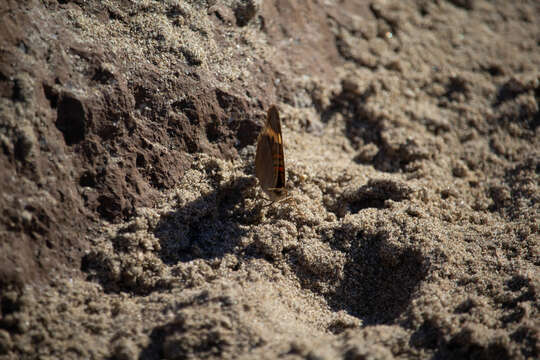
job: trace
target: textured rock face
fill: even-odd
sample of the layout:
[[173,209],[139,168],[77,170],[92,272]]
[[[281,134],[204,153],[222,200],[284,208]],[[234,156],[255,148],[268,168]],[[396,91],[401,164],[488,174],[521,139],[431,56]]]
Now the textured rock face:
[[[101,1],[9,0],[0,3],[0,356],[70,358],[348,358],[538,358],[540,163],[540,47],[536,36],[540,25],[540,8],[536,1],[339,1]],[[263,209],[253,170],[254,145],[269,104],[278,104],[282,117],[288,184],[294,199]]]
[[[191,67],[189,57],[168,66],[167,74],[154,65],[165,34],[155,34],[155,43],[146,47],[155,55],[147,57],[137,43],[148,29],[136,21],[125,23],[128,18],[153,10],[132,4],[104,5],[99,2],[49,2],[30,1],[3,3],[1,80],[2,110],[3,182],[2,221],[6,231],[2,265],[7,283],[15,280],[24,282],[50,272],[51,267],[68,262],[68,268],[77,268],[77,263],[88,242],[84,237],[94,220],[99,218],[117,222],[130,217],[137,206],[151,206],[158,192],[174,185],[190,162],[190,154],[204,152],[226,158],[235,157],[237,149],[251,143],[259,127],[250,115],[250,108],[261,108],[261,105],[249,105],[233,91],[222,90],[215,85],[207,72]],[[92,31],[118,31],[119,26],[142,34],[126,40],[99,38]],[[182,18],[180,5],[169,4],[158,8],[167,20]],[[177,48],[166,49],[171,57],[177,56],[183,45],[179,43]],[[196,43],[192,52],[203,45]],[[117,42],[126,42],[124,49]]]

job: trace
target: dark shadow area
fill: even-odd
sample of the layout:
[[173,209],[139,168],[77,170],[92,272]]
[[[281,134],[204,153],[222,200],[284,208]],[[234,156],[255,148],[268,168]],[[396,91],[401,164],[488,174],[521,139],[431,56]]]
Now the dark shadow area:
[[344,266],[344,278],[334,294],[328,296],[328,301],[335,311],[344,310],[350,314],[363,320],[364,325],[392,324],[409,305],[413,295],[420,282],[425,279],[429,266],[428,261],[419,250],[411,248],[399,248],[387,242],[385,233],[374,236],[365,236],[359,235],[356,247],[351,248],[350,260]]
[[[409,306],[413,296],[419,285],[426,278],[429,267],[429,262],[419,250],[409,247],[399,247],[388,242],[388,234],[382,232],[378,234],[367,235],[360,232],[350,246],[345,238],[349,238],[350,228],[335,229],[327,240],[332,248],[347,253],[346,258],[348,259],[343,268],[343,278],[335,272],[322,272],[315,268],[307,266],[293,257],[295,271],[303,286],[325,297],[332,310],[336,312],[344,310],[349,314],[362,320],[364,326],[384,324],[393,324],[396,320]],[[336,323],[327,329],[337,335],[347,329],[347,324]],[[339,282],[338,286],[333,291],[326,293],[321,288],[320,284],[327,284],[332,282]],[[341,269],[336,271],[341,274]]]
[[197,324],[187,324],[185,317],[179,316],[174,320],[162,326],[157,327],[153,329],[150,335],[150,343],[141,352],[138,359],[142,360],[177,359],[183,359],[228,358],[229,353],[234,346],[227,337],[221,327],[217,325],[205,323]]
[[397,202],[409,199],[413,191],[411,188],[404,183],[392,180],[384,179],[371,179],[368,183],[354,191],[344,192],[335,202],[328,205],[328,210],[331,211],[340,218],[344,217],[348,213],[354,214],[366,208],[374,208],[381,209],[385,207],[385,200],[392,200]]
[[160,256],[163,262],[168,265],[175,264],[180,261],[185,262],[200,258],[205,259],[221,257],[228,252],[232,252],[243,232],[238,225],[240,224],[247,225],[256,223],[260,216],[260,208],[247,209],[244,205],[245,191],[254,185],[254,179],[250,177],[242,177],[218,186],[217,189],[174,211],[162,217],[155,229],[154,234],[160,241],[161,247]]
[[522,345],[521,354],[526,358],[538,358],[537,335],[537,328],[532,325],[525,325],[521,326],[509,336],[511,339]]
[[415,170],[415,166],[410,165],[415,162],[426,159],[430,156],[413,140],[402,144],[396,150],[392,144],[387,144],[381,135],[385,120],[382,116],[372,111],[367,104],[370,97],[376,94],[372,85],[362,91],[354,84],[344,81],[342,85],[343,91],[332,98],[329,106],[323,109],[319,105],[318,109],[321,113],[321,119],[323,123],[329,123],[337,117],[342,115],[345,125],[344,134],[354,149],[359,150],[358,154],[354,157],[354,161],[360,164],[370,164],[380,171],[391,173],[403,171],[410,172]]
[[515,78],[511,78],[499,87],[495,101],[493,103],[494,106],[498,106],[504,102],[513,100],[520,95],[526,93],[530,90],[530,86],[522,81]]
[[330,123],[339,113],[345,121],[345,135],[356,150],[360,145],[369,143],[380,144],[380,129],[377,125],[378,120],[373,114],[369,112],[365,105],[368,98],[374,95],[375,90],[369,86],[364,92],[360,92],[356,85],[342,82],[343,91],[332,98],[329,106],[324,109],[318,109],[321,113],[321,119],[323,123]]
[[[102,249],[93,250],[82,258],[81,270],[88,274],[88,279],[98,281],[106,292],[126,291],[145,296],[153,291],[170,288],[169,280],[160,277],[164,267],[200,258],[205,259],[219,258],[234,250],[239,238],[243,235],[243,231],[239,225],[256,223],[260,218],[262,204],[248,210],[244,203],[245,194],[254,184],[253,177],[241,177],[217,186],[210,192],[163,216],[153,231],[161,246],[158,255],[164,264],[142,263],[134,258],[136,252],[140,250],[138,241],[130,234],[137,230],[128,226],[112,239],[113,251]],[[142,271],[136,270],[142,266]]]
[[245,328],[240,321],[229,322],[237,311],[235,302],[230,297],[221,295],[213,296],[207,291],[202,291],[197,295],[175,306],[176,317],[164,324],[154,327],[149,335],[150,341],[142,350],[138,358],[142,360],[153,359],[229,359],[240,352],[245,352],[265,344],[264,340],[257,336],[245,332]]
[[540,112],[534,102],[529,100],[527,94],[532,95],[536,101],[536,103],[540,102],[540,86],[533,82],[527,82],[515,78],[511,78],[498,89],[497,95],[492,104],[496,110],[495,115],[492,119],[497,121],[498,125],[509,126],[509,124],[517,124],[524,128],[534,132],[540,124]]
[[412,334],[410,338],[409,343],[412,347],[421,348],[432,349],[436,349],[442,345],[441,343],[444,338],[444,332],[440,329],[433,322],[429,320],[425,320],[421,326]]
[[150,342],[140,353],[138,359],[143,360],[207,358],[220,358],[232,347],[228,340],[218,331],[220,326],[216,326],[217,330],[214,330],[213,324],[203,323],[199,324],[195,322],[190,325],[184,316],[180,315],[172,321],[162,326],[155,327],[150,334]]
[[138,358],[140,360],[155,360],[164,359],[164,354],[163,347],[167,332],[171,330],[171,324],[155,327],[152,331],[149,336],[150,340],[149,344],[142,350]]
[[69,146],[79,143],[85,138],[87,130],[88,115],[81,101],[71,94],[63,94],[58,104],[56,126],[63,134],[65,142]]
[[420,348],[424,348],[436,351],[432,358],[433,360],[452,359],[476,359],[489,360],[493,359],[497,360],[508,359],[512,358],[509,349],[502,344],[495,341],[486,343],[480,339],[477,339],[470,329],[465,328],[453,336],[449,340],[445,340],[444,331],[431,321],[425,321],[423,325],[411,335],[409,344],[413,347]]
[[[451,336],[445,335],[450,330],[432,320],[426,320],[412,335],[409,343],[412,347],[436,350],[433,359],[512,359],[512,352],[507,343],[501,342],[496,338],[486,340],[483,336],[478,334],[464,323],[463,328],[457,333]],[[534,292],[531,288],[530,280],[518,275],[506,282],[506,287],[511,293],[500,294],[496,299],[500,306],[506,313],[499,319],[507,326],[513,322],[520,322],[525,315],[525,311],[521,305],[523,302],[534,301]],[[535,331],[532,327],[525,325],[518,328],[511,336],[512,340],[522,344],[521,352],[524,358],[538,358],[534,345]],[[468,298],[453,311],[457,314],[470,314],[472,309],[480,305]]]
[[536,299],[536,292],[530,280],[520,275],[516,275],[506,282],[506,287],[509,291],[506,296],[496,300],[500,305],[504,314],[499,319],[507,326],[511,323],[519,323],[527,314],[524,304],[529,302],[533,307]]
[[489,211],[498,213],[506,218],[513,220],[535,217],[537,215],[534,211],[530,211],[535,205],[540,202],[540,194],[531,188],[530,184],[537,182],[537,178],[540,171],[540,159],[534,155],[526,155],[523,159],[513,166],[505,169],[502,185],[494,185],[489,188],[489,194],[493,202],[488,208]]
[[470,93],[470,85],[467,79],[463,77],[459,76],[450,76],[448,81],[445,85],[446,91],[443,96],[449,100],[447,101],[452,101],[457,102],[466,101]]
[[23,305],[21,300],[22,290],[21,291],[22,286],[13,281],[11,281],[4,276],[1,276],[4,273],[0,273],[0,330],[4,330],[11,334],[22,333],[17,321],[10,321],[10,319],[16,318],[16,314],[20,311]]

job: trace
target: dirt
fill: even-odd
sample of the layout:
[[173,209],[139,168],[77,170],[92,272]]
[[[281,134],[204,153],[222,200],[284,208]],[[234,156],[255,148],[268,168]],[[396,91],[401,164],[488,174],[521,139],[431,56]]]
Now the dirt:
[[[0,5],[0,358],[214,359],[421,359],[425,358],[538,359],[540,335],[540,6],[537,1],[295,1],[291,0],[157,1],[7,1]],[[287,183],[292,198],[267,206],[254,174],[255,142],[270,104],[277,104],[282,119]]]

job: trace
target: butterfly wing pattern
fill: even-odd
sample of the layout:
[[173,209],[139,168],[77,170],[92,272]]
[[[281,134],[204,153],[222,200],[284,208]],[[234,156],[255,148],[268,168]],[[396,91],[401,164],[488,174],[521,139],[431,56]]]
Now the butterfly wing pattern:
[[256,171],[256,175],[263,190],[270,198],[274,202],[283,199],[287,194],[287,190],[285,187],[285,173],[283,144],[279,114],[276,106],[272,105],[268,110],[266,122],[265,126],[258,138],[255,163]]

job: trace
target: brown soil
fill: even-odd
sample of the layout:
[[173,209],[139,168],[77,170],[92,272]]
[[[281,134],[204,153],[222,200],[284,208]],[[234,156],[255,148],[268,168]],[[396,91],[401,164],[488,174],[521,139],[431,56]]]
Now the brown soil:
[[[252,0],[196,1],[5,0],[0,8],[0,358],[217,359],[360,359],[429,358],[532,359],[540,356],[540,6],[538,1],[473,0],[341,1]],[[276,103],[281,113],[290,200],[266,207],[254,175],[254,144],[269,105]]]

